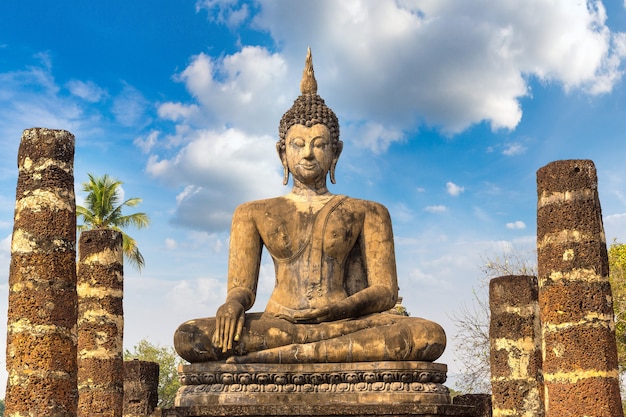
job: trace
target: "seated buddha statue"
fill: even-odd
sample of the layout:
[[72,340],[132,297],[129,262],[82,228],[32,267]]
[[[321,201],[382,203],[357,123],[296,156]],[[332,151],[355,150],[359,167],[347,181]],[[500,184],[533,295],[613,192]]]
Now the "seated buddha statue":
[[[233,215],[229,250],[227,298],[214,317],[191,320],[179,326],[173,339],[179,356],[192,363],[214,361],[237,363],[330,363],[403,360],[434,361],[442,354],[446,343],[445,333],[438,324],[425,319],[384,313],[395,306],[398,298],[398,289],[392,227],[389,213],[382,204],[330,193],[327,187],[327,177],[335,184],[335,169],[344,144],[339,139],[339,124],[336,116],[318,94],[309,49],[301,84],[301,94],[281,119],[277,150],[284,169],[284,184],[293,176],[291,192],[284,196],[245,203],[237,207]],[[267,248],[275,266],[275,287],[263,313],[248,313],[255,301],[263,245]]]

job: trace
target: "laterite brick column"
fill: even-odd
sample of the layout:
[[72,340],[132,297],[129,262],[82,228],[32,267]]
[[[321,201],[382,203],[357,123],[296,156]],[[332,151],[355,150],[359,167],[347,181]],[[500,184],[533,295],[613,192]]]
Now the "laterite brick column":
[[76,390],[76,318],[77,310],[75,249],[76,245],[76,217],[73,174],[74,136],[67,131],[35,128],[23,131],[18,154],[18,175],[15,212],[10,264],[6,363],[8,374],[5,403],[5,416],[44,416],[59,417],[76,416],[77,395]]
[[124,361],[124,400],[123,417],[143,417],[152,415],[157,406],[158,400],[159,364],[155,362],[142,361],[138,360]]
[[532,276],[502,276],[491,280],[489,288],[490,316],[490,357],[493,417],[511,416],[528,417],[540,417],[544,416],[543,397],[543,388],[541,374],[541,324],[539,318],[538,291],[537,277]]
[[538,199],[537,230],[540,316],[542,323],[543,349],[543,369],[546,417],[588,416],[623,417],[619,387],[615,332],[608,265],[607,251],[597,187],[597,176],[593,162],[588,160],[565,160],[550,163],[537,172]]
[[83,231],[80,236],[79,244],[78,282],[77,286],[78,296],[78,417],[85,417],[103,415],[114,417],[121,417],[123,406],[123,380],[124,376],[123,353],[123,271],[122,234],[117,231],[106,229]]

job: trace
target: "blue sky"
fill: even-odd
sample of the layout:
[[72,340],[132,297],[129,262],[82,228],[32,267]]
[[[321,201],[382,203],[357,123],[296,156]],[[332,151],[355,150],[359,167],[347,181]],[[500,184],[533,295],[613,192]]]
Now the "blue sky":
[[[473,301],[472,289],[480,286],[483,259],[513,248],[532,250],[535,240],[536,204],[536,170],[557,159],[592,159],[596,163],[607,239],[626,241],[626,87],[623,74],[626,67],[626,4],[620,2],[521,0],[503,2],[439,0],[367,1],[269,1],[242,2],[237,0],[68,2],[39,1],[0,2],[0,275],[0,312],[6,315],[7,283],[17,171],[16,156],[22,130],[32,127],[64,128],[76,135],[75,179],[78,186],[89,174],[110,174],[124,181],[124,196],[144,198],[139,208],[151,215],[151,228],[133,232],[147,261],[142,274],[128,267],[125,272],[125,345],[129,348],[142,338],[167,346],[177,325],[188,318],[213,315],[224,297],[229,223],[234,206],[249,200],[288,193],[281,183],[281,167],[275,152],[278,121],[297,96],[307,45],[312,48],[319,93],[339,117],[344,148],[332,192],[381,202],[389,208],[394,224],[401,295],[410,314],[441,322],[451,339],[443,359],[455,374],[453,313]],[[262,310],[272,286],[272,265],[264,258],[256,310]]]

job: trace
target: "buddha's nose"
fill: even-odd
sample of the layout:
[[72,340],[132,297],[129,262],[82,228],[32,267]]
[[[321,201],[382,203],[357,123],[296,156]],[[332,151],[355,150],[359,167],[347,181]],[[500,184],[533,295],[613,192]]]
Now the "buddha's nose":
[[314,157],[313,146],[312,144],[308,144],[310,145],[306,145],[304,151],[304,158],[307,159],[311,159]]

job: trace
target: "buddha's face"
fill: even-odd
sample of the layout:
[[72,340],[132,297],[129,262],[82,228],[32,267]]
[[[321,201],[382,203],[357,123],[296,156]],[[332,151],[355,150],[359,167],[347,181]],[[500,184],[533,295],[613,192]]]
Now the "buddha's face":
[[285,163],[295,179],[305,184],[313,184],[324,180],[333,163],[336,163],[337,157],[336,153],[331,144],[330,133],[327,127],[322,124],[318,124],[308,127],[298,124],[289,128],[285,137],[285,151],[281,158],[284,165]]

